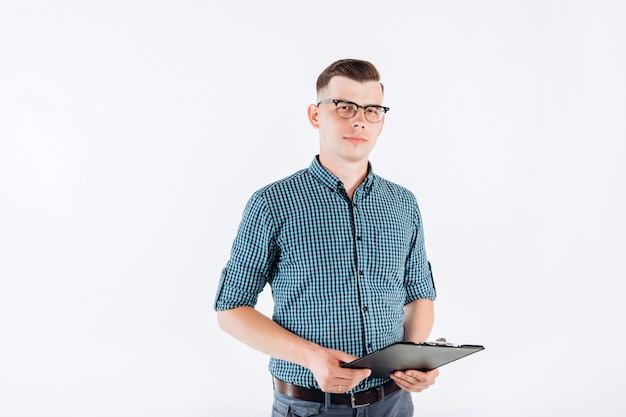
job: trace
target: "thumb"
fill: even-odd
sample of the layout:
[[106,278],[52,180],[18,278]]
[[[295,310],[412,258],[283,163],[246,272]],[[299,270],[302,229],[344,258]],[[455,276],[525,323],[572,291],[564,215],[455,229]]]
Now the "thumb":
[[345,363],[349,363],[359,358],[357,357],[341,351],[337,351],[337,357],[340,361],[341,362],[345,364]]

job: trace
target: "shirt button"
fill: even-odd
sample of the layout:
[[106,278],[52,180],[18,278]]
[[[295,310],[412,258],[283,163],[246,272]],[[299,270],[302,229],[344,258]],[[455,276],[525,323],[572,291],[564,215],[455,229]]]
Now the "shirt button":
[[363,309],[364,312],[367,312],[368,311],[368,307],[366,306],[364,306]]
[[372,348],[372,344],[370,343],[367,344],[368,349],[371,349]]
[[361,271],[359,271],[359,275],[362,276],[364,275],[364,273],[361,269]]
[[362,240],[361,236],[358,236],[356,237],[357,241],[361,241]]

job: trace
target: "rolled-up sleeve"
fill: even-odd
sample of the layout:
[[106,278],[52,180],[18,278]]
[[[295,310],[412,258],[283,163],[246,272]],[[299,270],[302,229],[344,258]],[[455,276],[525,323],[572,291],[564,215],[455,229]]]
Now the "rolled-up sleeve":
[[405,266],[405,275],[404,279],[406,291],[406,296],[405,305],[417,299],[427,299],[436,300],[436,291],[433,277],[431,267],[426,254],[424,239],[424,233],[419,208],[416,207],[414,224],[415,226],[411,250],[408,255]]
[[230,257],[225,267],[222,271],[214,304],[214,310],[226,310],[243,306],[256,306],[259,294],[266,284],[277,254],[275,242],[275,233],[270,212],[261,192],[256,192],[250,199],[247,204],[232,247]]

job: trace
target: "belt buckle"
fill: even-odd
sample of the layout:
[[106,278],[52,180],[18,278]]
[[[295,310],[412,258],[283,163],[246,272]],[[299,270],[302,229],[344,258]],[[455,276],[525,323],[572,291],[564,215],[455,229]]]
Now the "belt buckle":
[[367,406],[371,404],[371,403],[360,404],[356,404],[355,401],[355,393],[352,393],[350,394],[351,406],[353,409]]

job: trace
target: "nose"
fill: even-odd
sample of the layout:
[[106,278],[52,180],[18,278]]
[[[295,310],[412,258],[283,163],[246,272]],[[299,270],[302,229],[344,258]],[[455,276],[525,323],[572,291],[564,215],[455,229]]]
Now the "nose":
[[354,121],[353,122],[353,126],[357,127],[359,126],[364,127],[366,122],[365,115],[365,110],[363,107],[359,106],[356,113],[353,117]]

